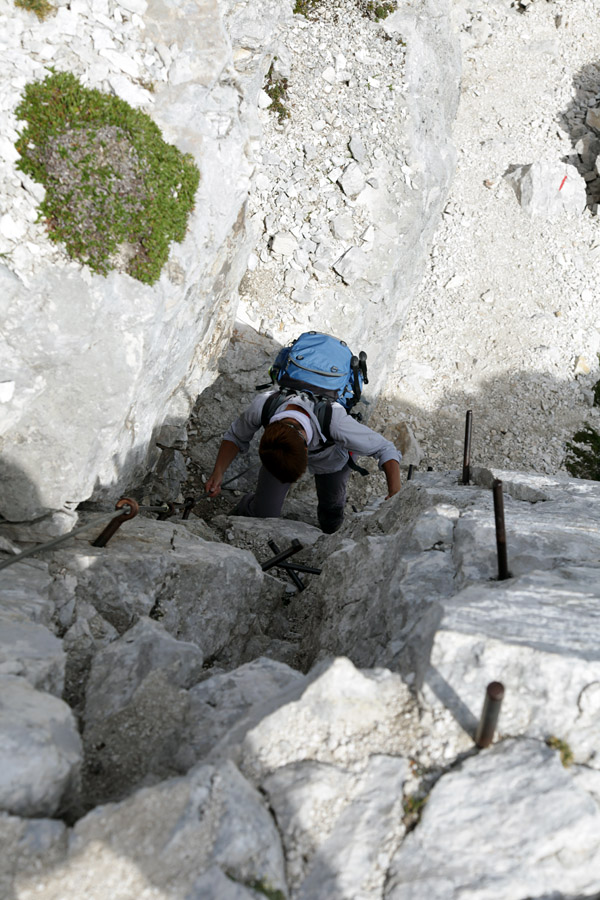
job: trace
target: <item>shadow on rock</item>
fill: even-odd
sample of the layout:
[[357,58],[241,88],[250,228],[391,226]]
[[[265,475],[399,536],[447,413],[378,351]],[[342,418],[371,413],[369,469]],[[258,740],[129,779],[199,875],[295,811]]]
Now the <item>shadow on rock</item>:
[[575,166],[586,182],[587,206],[596,214],[600,200],[600,171],[598,167],[598,159],[600,155],[600,71],[597,64],[590,64],[579,70],[573,81],[574,95],[570,105],[558,118],[560,127],[569,134],[574,152],[563,161]]

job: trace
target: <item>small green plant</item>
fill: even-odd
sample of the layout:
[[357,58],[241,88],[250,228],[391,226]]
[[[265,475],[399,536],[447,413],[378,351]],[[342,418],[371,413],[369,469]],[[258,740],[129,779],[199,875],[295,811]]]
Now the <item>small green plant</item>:
[[565,461],[565,466],[570,475],[574,477],[600,481],[600,433],[587,422],[573,437],[573,441],[567,442],[567,453]]
[[307,18],[313,18],[319,3],[319,0],[296,0],[293,13],[303,15]]
[[242,882],[231,873],[226,871],[226,875],[232,882],[243,884],[250,889],[264,896],[269,900],[285,900],[285,896],[283,892],[270,886],[268,882],[264,879],[259,879],[248,882]]
[[397,9],[397,4],[396,0],[357,0],[357,4],[363,15],[374,21],[380,21],[386,18]]
[[[356,4],[361,13],[366,17],[374,21],[381,21],[397,9],[397,0],[356,0]],[[295,0],[294,13],[303,15],[307,18],[312,19],[316,19],[318,10],[321,0]]]
[[250,882],[247,887],[265,896],[269,900],[285,900],[285,896],[282,891],[273,888],[264,880]]
[[416,793],[405,797],[403,803],[403,809],[404,813],[403,820],[405,826],[409,831],[415,828],[420,820],[422,812],[428,798],[427,794],[424,795]]
[[392,0],[383,0],[383,2],[373,2],[370,0],[366,3],[365,10],[365,15],[370,18],[376,21],[380,21],[388,17],[391,13],[395,11],[397,7],[397,3]]
[[200,176],[192,158],[164,141],[157,125],[146,115],[119,98],[82,86],[72,73],[52,73],[42,81],[28,85],[15,115],[28,123],[15,144],[20,156],[18,167],[46,187],[46,196],[39,208],[40,218],[44,218],[51,240],[64,243],[68,254],[103,275],[113,268],[121,269],[140,281],[151,284],[157,280],[167,259],[170,242],[183,240]]
[[39,20],[44,20],[52,12],[54,11],[54,7],[46,0],[15,0],[15,6],[22,8],[28,11],[35,13]]
[[[566,444],[567,451],[565,461],[565,466],[568,472],[574,477],[600,481],[600,434],[590,423],[585,423],[582,429],[575,433],[572,440]],[[600,406],[600,380],[595,383],[592,389],[593,395],[593,406]],[[600,353],[598,357],[600,362]]]
[[554,736],[550,736],[546,741],[547,746],[559,752],[562,765],[566,768],[572,765],[574,758],[573,753],[568,743]]
[[273,102],[269,109],[278,116],[279,123],[283,123],[285,119],[290,117],[290,113],[284,102],[287,100],[288,83],[288,79],[284,77],[276,78],[274,74],[274,63],[272,63],[267,74],[267,79],[264,89]]

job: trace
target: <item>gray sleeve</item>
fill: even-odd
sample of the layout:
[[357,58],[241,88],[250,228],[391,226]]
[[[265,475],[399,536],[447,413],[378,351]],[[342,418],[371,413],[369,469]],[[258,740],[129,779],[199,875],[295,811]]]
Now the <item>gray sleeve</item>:
[[251,403],[230,426],[224,435],[223,440],[227,440],[233,442],[239,449],[242,453],[246,452],[255,433],[261,426],[261,417],[262,409],[266,401],[268,394],[260,394]]
[[332,439],[349,451],[353,451],[360,456],[370,456],[376,459],[380,469],[385,462],[392,460],[401,461],[401,454],[392,442],[386,439],[377,432],[353,418],[338,404],[333,404],[330,432]]

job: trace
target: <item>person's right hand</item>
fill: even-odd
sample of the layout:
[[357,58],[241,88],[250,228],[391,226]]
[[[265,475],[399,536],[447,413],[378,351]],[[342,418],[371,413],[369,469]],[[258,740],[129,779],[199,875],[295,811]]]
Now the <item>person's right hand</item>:
[[205,490],[209,495],[211,497],[217,497],[221,492],[222,475],[213,471],[211,475],[205,485]]

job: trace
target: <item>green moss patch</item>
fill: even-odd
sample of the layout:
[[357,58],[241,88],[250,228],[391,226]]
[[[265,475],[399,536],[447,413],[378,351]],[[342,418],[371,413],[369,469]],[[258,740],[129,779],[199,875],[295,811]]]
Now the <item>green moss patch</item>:
[[37,14],[38,19],[42,20],[46,18],[50,13],[54,11],[54,7],[46,0],[15,0],[15,6]]
[[574,758],[573,753],[568,743],[555,736],[550,736],[546,741],[547,746],[555,750],[559,753],[562,765],[567,768],[573,764]]
[[167,258],[170,243],[183,241],[200,176],[192,158],[165,142],[158,127],[147,114],[134,109],[125,101],[97,90],[84,88],[71,73],[52,73],[44,81],[28,84],[16,115],[28,123],[15,145],[21,156],[17,166],[46,187],[46,196],[39,209],[52,241],[63,242],[69,255],[102,275],[117,267],[144,283],[155,283]]

